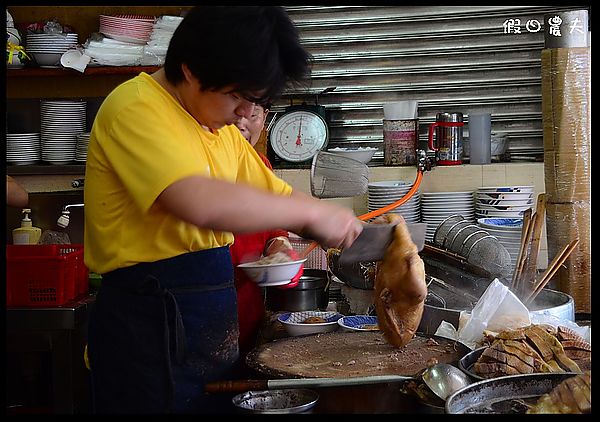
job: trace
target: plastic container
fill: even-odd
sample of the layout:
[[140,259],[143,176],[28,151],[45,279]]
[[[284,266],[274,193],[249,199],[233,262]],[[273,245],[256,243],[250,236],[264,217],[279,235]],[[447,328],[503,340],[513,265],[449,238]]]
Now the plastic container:
[[7,263],[7,281],[6,285],[7,299],[7,307],[45,307],[60,306],[77,297],[88,292],[89,287],[88,270],[83,261],[83,245],[79,244],[61,245],[54,244],[50,245],[7,245],[6,253]]
[[31,212],[31,209],[26,208],[21,211],[24,216],[21,222],[21,226],[17,228],[12,231],[13,243],[15,245],[36,245],[40,239],[41,233],[41,229],[33,226],[32,220],[28,217]]

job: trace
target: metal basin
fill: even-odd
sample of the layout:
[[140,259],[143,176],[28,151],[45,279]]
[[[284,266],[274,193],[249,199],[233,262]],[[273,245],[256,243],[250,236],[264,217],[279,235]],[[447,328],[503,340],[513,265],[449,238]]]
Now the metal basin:
[[316,404],[319,396],[315,391],[307,389],[283,389],[279,390],[249,391],[233,397],[232,401],[235,406],[245,412],[264,414],[276,414],[305,413],[309,412]]
[[[459,294],[450,297],[451,293],[445,291],[441,289],[434,290],[430,289],[427,297],[421,322],[418,330],[427,334],[434,334],[442,321],[446,321],[458,327],[460,312],[465,311],[470,312],[473,308],[474,302],[465,297],[461,299]],[[548,289],[544,289],[529,307],[531,313],[540,315],[547,314],[565,320],[575,322],[575,310],[573,298],[569,295],[559,291]]]

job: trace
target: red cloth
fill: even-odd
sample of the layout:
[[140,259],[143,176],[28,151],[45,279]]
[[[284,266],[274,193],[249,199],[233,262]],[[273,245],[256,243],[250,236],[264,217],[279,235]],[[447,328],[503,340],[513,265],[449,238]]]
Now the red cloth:
[[[259,328],[265,313],[264,300],[262,289],[254,282],[246,276],[244,272],[236,267],[235,272],[235,285],[237,293],[239,330],[239,341],[240,351],[243,356],[254,347]],[[288,236],[288,232],[283,230],[275,230],[257,233],[243,234],[235,234],[235,240],[230,249],[234,266],[244,262],[254,261],[260,259],[268,239],[279,236]],[[272,169],[271,164],[265,154],[258,154],[267,166]]]
[[[236,267],[235,270],[235,285],[237,293],[239,330],[239,340],[240,350],[243,355],[249,351],[254,347],[257,334],[265,312],[264,303],[264,299],[262,289],[254,282],[246,276],[244,272]],[[264,232],[247,234],[235,234],[235,243],[230,247],[233,264],[234,266],[243,262],[248,262],[260,259],[266,243],[270,239],[277,236],[287,236],[287,231],[268,231]]]

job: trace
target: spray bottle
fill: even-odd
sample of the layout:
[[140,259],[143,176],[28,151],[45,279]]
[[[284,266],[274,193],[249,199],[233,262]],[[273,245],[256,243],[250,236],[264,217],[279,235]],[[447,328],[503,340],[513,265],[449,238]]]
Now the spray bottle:
[[21,221],[21,225],[19,228],[15,228],[12,233],[13,239],[13,244],[18,245],[32,245],[37,244],[40,238],[41,234],[41,228],[33,226],[32,221],[29,217],[30,212],[31,214],[31,209],[26,208],[22,210],[23,218]]

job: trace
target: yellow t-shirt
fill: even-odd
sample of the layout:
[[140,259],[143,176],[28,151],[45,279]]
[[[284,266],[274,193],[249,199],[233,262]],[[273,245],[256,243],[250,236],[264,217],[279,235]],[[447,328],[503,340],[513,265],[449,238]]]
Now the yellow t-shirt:
[[[99,109],[92,128],[87,157],[84,192],[85,214],[84,237],[84,260],[89,270],[100,274],[142,262],[151,262],[176,256],[185,253],[233,244],[233,233],[202,229],[178,219],[155,204],[155,200],[164,189],[176,181],[194,175],[200,175],[232,182],[246,183],[277,194],[290,195],[292,188],[266,167],[256,152],[234,125],[226,126],[213,133],[206,131],[174,98],[145,72],[121,84],[107,96]],[[211,202],[217,198],[205,198]]]

